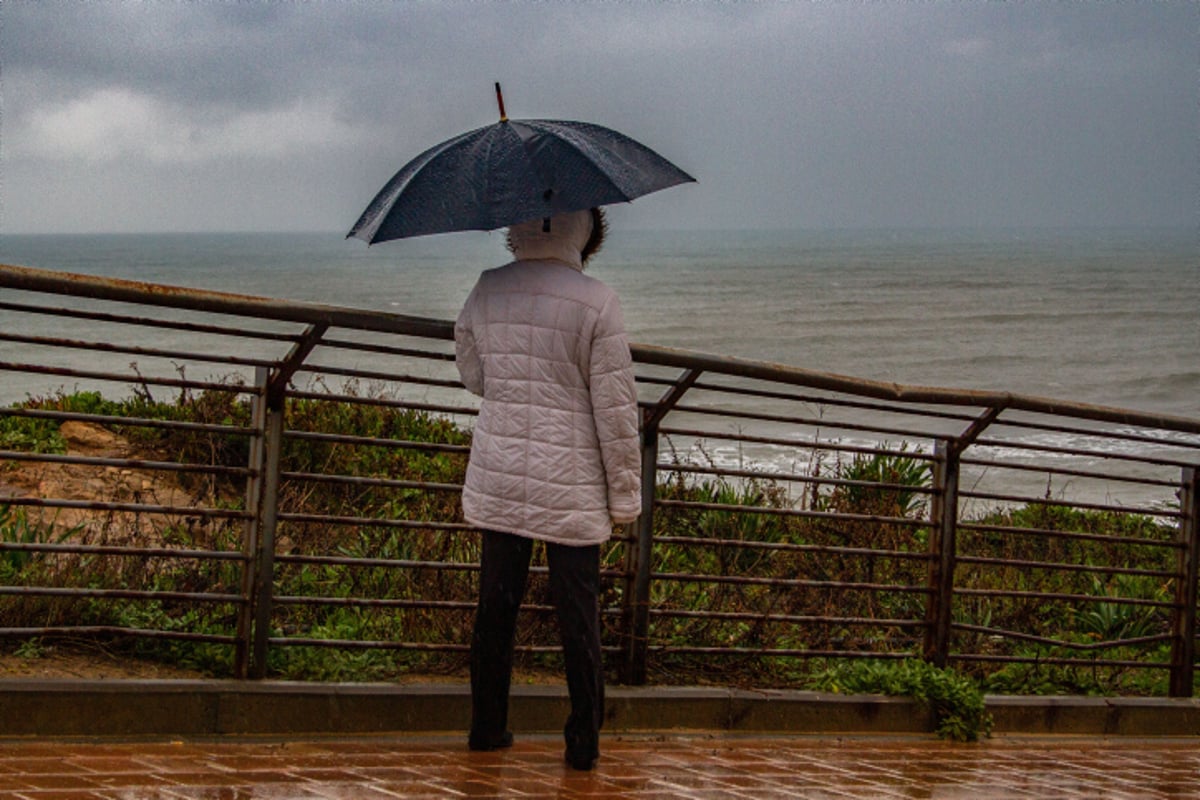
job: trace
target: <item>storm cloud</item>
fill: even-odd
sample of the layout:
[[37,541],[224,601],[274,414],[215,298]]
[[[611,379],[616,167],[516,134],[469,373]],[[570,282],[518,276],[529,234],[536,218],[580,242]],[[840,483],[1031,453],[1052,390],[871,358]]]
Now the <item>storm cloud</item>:
[[377,189],[409,158],[442,139],[496,120],[492,81],[503,83],[510,116],[579,119],[609,125],[647,143],[697,177],[700,183],[641,199],[615,216],[630,227],[775,228],[955,226],[1193,225],[1200,195],[1199,5],[1191,3],[462,3],[157,3],[6,0],[0,7],[0,231],[12,232],[256,230],[346,230]]

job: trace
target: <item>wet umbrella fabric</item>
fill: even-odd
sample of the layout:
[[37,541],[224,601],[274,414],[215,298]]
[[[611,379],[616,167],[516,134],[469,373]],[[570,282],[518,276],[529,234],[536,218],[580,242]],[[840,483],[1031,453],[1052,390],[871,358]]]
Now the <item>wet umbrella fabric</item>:
[[375,197],[348,235],[372,243],[421,235],[466,230],[490,230],[561,213],[625,201],[695,179],[645,146],[613,130],[589,122],[505,119],[496,124],[470,131],[429,149],[403,167]]

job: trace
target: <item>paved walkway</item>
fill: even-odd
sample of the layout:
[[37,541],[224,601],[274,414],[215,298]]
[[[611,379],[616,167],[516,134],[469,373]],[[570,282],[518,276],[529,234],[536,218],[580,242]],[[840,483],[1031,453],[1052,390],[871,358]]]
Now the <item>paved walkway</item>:
[[1200,741],[1042,737],[999,738],[975,745],[956,745],[925,738],[673,736],[604,738],[601,759],[594,773],[575,773],[561,763],[561,739],[553,736],[521,737],[512,749],[499,753],[469,753],[460,737],[390,737],[337,739],[151,742],[0,740],[0,800],[181,800],[188,798],[215,800],[394,800],[398,798],[527,798],[675,800],[871,799],[986,800],[1028,799],[1081,800],[1155,800],[1197,797],[1200,784]]

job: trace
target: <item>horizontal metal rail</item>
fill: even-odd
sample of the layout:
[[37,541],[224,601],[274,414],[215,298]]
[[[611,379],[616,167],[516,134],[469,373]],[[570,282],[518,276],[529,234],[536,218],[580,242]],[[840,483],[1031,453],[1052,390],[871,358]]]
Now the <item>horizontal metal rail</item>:
[[80,297],[257,319],[306,324],[321,322],[332,327],[443,339],[453,339],[453,323],[381,312],[341,308],[322,304],[275,300],[259,297],[197,289],[187,289],[115,278],[61,272],[0,264],[0,286],[27,291]]
[[840,659],[903,660],[915,657],[914,652],[883,652],[825,649],[727,647],[713,646],[651,645],[649,651],[659,657],[684,655],[718,657],[734,659],[761,658],[779,658],[799,660],[808,659]]
[[455,406],[359,396],[348,394],[296,391],[292,391],[288,394],[293,399],[354,405],[360,405],[427,412],[437,414],[446,414],[458,416],[475,416],[478,412],[477,408],[470,406]]
[[797,589],[801,588],[926,594],[932,591],[929,587],[865,582],[798,579],[736,575],[722,575],[651,571],[653,579],[669,582],[704,583],[744,586],[761,586],[784,589]]
[[17,595],[29,597],[38,597],[111,598],[205,603],[244,604],[247,600],[239,595],[205,592],[186,592],[150,591],[123,589],[31,586],[15,587],[0,586],[0,595]]
[[727,612],[708,610],[703,611],[667,608],[657,608],[650,611],[653,617],[680,619],[701,619],[747,621],[759,623],[809,625],[813,624],[891,628],[925,628],[928,624],[922,620],[904,619],[882,619],[855,617],[785,614],[746,612]]
[[123,346],[100,342],[38,336],[25,336],[0,332],[0,341],[74,350],[87,350],[105,353],[115,353],[156,358],[185,360],[232,366],[271,366],[275,362],[267,359],[242,357],[226,355],[214,355],[185,351],[170,350],[137,346]]
[[1162,635],[1135,637],[1124,639],[1085,643],[1073,642],[1049,637],[1037,636],[1024,633],[968,624],[955,624],[955,629],[1016,640],[1042,644],[1058,648],[1091,652],[1110,649],[1117,647],[1130,647],[1171,641],[1169,635]]
[[322,337],[321,342],[321,347],[327,349],[339,349],[433,361],[453,362],[455,357],[453,353],[447,353],[420,349],[399,347],[373,343],[357,342],[329,337]]
[[125,502],[116,502],[30,497],[9,497],[4,500],[5,504],[28,507],[59,509],[69,509],[189,517],[207,517],[243,520],[253,518],[252,512],[240,510],[197,506],[180,506]]
[[1094,669],[1101,666],[1125,670],[1138,670],[1161,669],[1162,665],[1158,663],[1125,659],[1072,658],[1042,655],[1030,656],[992,655],[988,654],[952,654],[950,660],[959,663],[1026,664],[1056,666],[1083,667]]
[[1195,450],[1200,453],[1200,440],[1189,442],[1174,438],[1169,438],[1141,433],[1129,433],[1109,430],[1101,433],[1093,429],[1061,424],[1041,423],[1023,420],[1005,419],[1005,428],[1072,434],[1087,437],[1103,438],[1108,441],[1119,441],[1160,445],[1174,448]]
[[0,450],[0,460],[19,462],[55,464],[68,464],[82,466],[107,467],[186,473],[218,475],[245,478],[254,475],[253,471],[246,467],[155,461],[128,458],[58,455],[60,454]]
[[913,438],[931,440],[939,438],[936,432],[915,430],[898,427],[843,421],[834,422],[818,417],[791,417],[777,414],[753,413],[728,409],[711,408],[681,404],[675,407],[675,412],[706,416],[735,418],[744,422],[772,423],[806,427],[834,428],[838,430],[887,435],[899,435]]
[[1036,506],[1106,511],[1178,519],[1182,513],[1173,511],[1150,507],[1127,506],[1109,503],[1100,503],[1048,498],[1029,498],[1023,495],[993,492],[961,491],[959,497],[966,499],[978,499],[1017,503],[1025,503]]
[[416,489],[430,491],[461,493],[462,485],[427,481],[403,480],[374,477],[284,471],[280,473],[280,479],[287,481],[324,483],[350,486],[401,489]]
[[[710,439],[714,441],[727,441],[745,444],[760,444],[791,448],[806,448],[836,453],[853,453],[867,455],[900,456],[918,461],[933,461],[935,456],[917,451],[898,450],[894,447],[856,445],[830,441],[808,441],[767,436],[757,436],[749,434],[663,426],[658,432],[665,437],[675,436],[698,439]],[[675,469],[681,465],[671,464],[660,469]]]
[[1165,458],[1117,453],[1081,448],[1045,445],[1025,442],[1017,442],[1010,440],[981,438],[974,443],[981,447],[994,447],[998,448],[1090,458],[1100,458],[1104,460],[1181,468],[1189,466],[1190,462],[1182,458]]
[[710,391],[716,393],[749,397],[759,400],[784,400],[802,404],[821,405],[839,409],[847,409],[905,415],[926,419],[933,419],[969,422],[974,418],[969,414],[927,409],[916,409],[901,405],[849,400],[843,397],[824,395],[798,394],[794,392],[772,391],[757,387],[726,386],[698,381],[691,388],[695,391]]
[[146,387],[153,386],[179,389],[239,393],[246,392],[245,388],[234,384],[200,381],[177,378],[146,376],[138,374],[120,373],[47,366],[27,363],[0,362],[0,370],[41,375],[48,375],[86,380],[129,384]]
[[462,389],[461,381],[448,379],[438,379],[410,374],[398,374],[390,372],[331,366],[327,365],[312,364],[303,366],[298,372],[335,376],[346,378],[385,381],[423,386],[456,389]]
[[[1178,484],[1177,480],[1160,479],[1117,474],[1072,468],[1067,468],[1056,465],[1052,471],[1054,476],[1062,476],[1092,478],[1132,485],[1166,487],[1175,488]],[[962,458],[961,463],[965,466],[981,467],[993,469],[1045,473],[1049,471],[1045,465],[1025,464],[982,458]]]
[[206,550],[166,547],[148,547],[104,545],[25,542],[0,542],[0,551],[58,554],[110,555],[143,559],[156,558],[183,560],[188,559],[244,562],[247,558],[242,552]]
[[383,447],[447,453],[469,453],[469,446],[418,441],[386,439],[370,437],[309,431],[287,430],[283,435],[290,439],[359,446]]
[[916,485],[848,479],[772,471],[747,470],[687,465],[660,462],[658,467],[661,472],[715,476],[729,478],[758,480],[783,483],[803,483],[830,486],[869,488],[882,492],[908,492],[919,495],[933,494],[936,490],[932,487]]
[[972,564],[988,566],[1007,567],[1022,569],[1038,569],[1067,572],[1082,572],[1109,575],[1123,575],[1175,579],[1182,577],[1178,573],[1169,571],[1105,565],[1077,564],[1054,562],[1043,562],[1030,560],[995,558],[967,555],[959,555],[958,564]]
[[[118,416],[40,409],[11,407],[13,408],[0,408],[0,417],[8,416],[63,421],[81,421],[103,426],[140,427],[166,429],[199,433],[209,433],[233,436],[256,437],[261,433],[252,428],[221,424],[210,424],[176,420]],[[252,389],[241,389],[246,394]]]
[[956,593],[963,597],[1011,598],[1070,601],[1081,603],[1098,603],[1168,609],[1176,607],[1174,603],[1141,598],[1086,594],[1000,589],[984,589],[959,588]]
[[929,553],[882,550],[859,547],[783,542],[768,542],[752,540],[720,538],[701,535],[691,536],[661,536],[656,538],[656,542],[663,545],[675,544],[708,548],[735,548],[783,553],[807,553],[921,561],[931,560]]
[[286,512],[277,514],[280,521],[303,523],[321,523],[333,525],[438,531],[473,531],[472,527],[463,523],[431,520],[387,519],[373,517],[327,514]]
[[1086,541],[1114,545],[1128,545],[1164,549],[1179,549],[1184,546],[1176,541],[1159,541],[1133,537],[1065,530],[1022,527],[966,522],[962,522],[959,526],[960,531],[1000,533],[1012,536],[1029,536]]
[[127,315],[90,311],[70,308],[42,306],[4,302],[0,301],[0,310],[5,310],[46,315],[62,319],[80,319],[124,325],[134,325],[187,332],[279,342],[294,342],[297,337],[293,334],[289,334],[266,331],[256,331],[238,327],[192,323],[166,319],[134,317]]
[[376,558],[358,556],[352,557],[343,557],[328,555],[278,554],[275,559],[279,563],[337,565],[359,567],[384,567],[394,569],[421,569],[449,571],[479,572],[479,563],[410,560],[402,559]]
[[804,510],[789,508],[764,507],[708,502],[661,499],[656,499],[653,504],[657,507],[706,510],[734,513],[835,521],[858,522],[913,527],[921,527],[928,524],[922,520],[874,514],[862,514]]
[[185,631],[168,631],[121,626],[95,625],[81,625],[79,626],[47,626],[28,628],[12,628],[0,627],[0,637],[12,636],[35,637],[64,637],[85,638],[111,636],[198,642],[231,645],[236,643],[236,638],[231,635],[210,634]]

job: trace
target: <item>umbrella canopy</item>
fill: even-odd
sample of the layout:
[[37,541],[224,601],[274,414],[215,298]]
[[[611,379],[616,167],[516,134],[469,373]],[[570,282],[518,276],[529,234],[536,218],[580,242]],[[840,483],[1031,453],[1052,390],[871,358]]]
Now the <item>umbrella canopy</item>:
[[612,129],[584,122],[541,120],[509,120],[503,116],[498,123],[464,133],[426,151],[403,167],[375,197],[348,235],[372,243],[420,235],[467,230],[491,230],[538,218],[625,201],[695,179],[647,147]]

